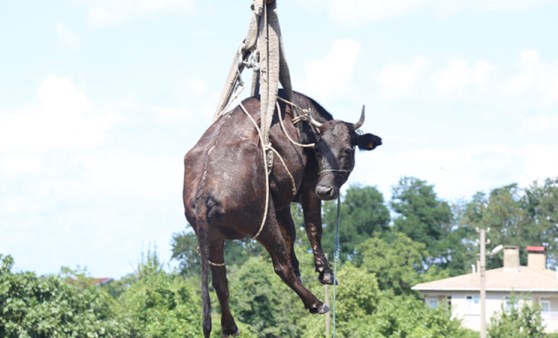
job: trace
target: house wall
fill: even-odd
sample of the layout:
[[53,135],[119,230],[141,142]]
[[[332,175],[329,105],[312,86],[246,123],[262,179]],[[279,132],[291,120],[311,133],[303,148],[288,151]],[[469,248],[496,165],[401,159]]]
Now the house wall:
[[[452,317],[462,321],[462,326],[476,331],[480,331],[480,301],[479,292],[472,291],[470,292],[453,292],[449,293],[437,292],[424,292],[425,300],[429,306],[435,303],[439,306],[444,305],[449,303],[451,309]],[[541,313],[546,333],[558,332],[558,295],[554,294],[541,294],[535,296],[529,297],[529,300],[538,304],[542,301],[547,301],[548,310]],[[502,311],[502,307],[506,302],[506,298],[511,294],[503,292],[487,292],[486,299],[486,323],[488,328],[490,324],[490,318],[494,315],[498,314]]]

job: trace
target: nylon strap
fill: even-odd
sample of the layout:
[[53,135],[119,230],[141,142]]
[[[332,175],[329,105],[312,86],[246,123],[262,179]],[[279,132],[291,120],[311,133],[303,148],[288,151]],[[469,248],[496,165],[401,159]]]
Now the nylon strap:
[[[261,119],[260,128],[263,138],[263,147],[270,150],[269,137],[269,132],[276,103],[279,83],[283,86],[288,100],[292,101],[293,96],[289,68],[286,61],[277,11],[276,1],[271,2],[263,0],[254,0],[252,7],[253,13],[247,35],[234,57],[224,88],[220,97],[214,119],[224,113],[236,88],[242,84],[241,73],[247,66],[253,68],[253,74],[251,95],[260,94],[260,105]],[[272,166],[273,152],[267,151],[267,166]]]

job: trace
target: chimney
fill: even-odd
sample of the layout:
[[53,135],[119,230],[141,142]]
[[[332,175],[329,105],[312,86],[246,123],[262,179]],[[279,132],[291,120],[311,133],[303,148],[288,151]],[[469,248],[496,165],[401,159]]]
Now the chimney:
[[528,267],[534,269],[545,270],[546,268],[546,257],[544,251],[544,247],[542,246],[527,246],[526,249],[528,253]]
[[519,268],[520,266],[519,253],[519,247],[517,246],[505,246],[504,249],[504,268]]

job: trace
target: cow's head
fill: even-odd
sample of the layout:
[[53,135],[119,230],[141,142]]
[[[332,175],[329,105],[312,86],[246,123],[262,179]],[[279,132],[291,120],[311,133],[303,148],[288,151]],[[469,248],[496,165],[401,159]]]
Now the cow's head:
[[340,187],[345,183],[354,167],[355,161],[355,146],[362,150],[371,150],[382,144],[381,138],[375,135],[369,133],[365,134],[360,134],[356,132],[363,124],[365,118],[364,105],[362,111],[359,121],[354,124],[336,120],[331,120],[321,123],[316,121],[310,116],[310,122],[314,127],[316,138],[315,150],[318,164],[318,178],[315,190],[317,197],[323,200],[329,200],[338,197]]

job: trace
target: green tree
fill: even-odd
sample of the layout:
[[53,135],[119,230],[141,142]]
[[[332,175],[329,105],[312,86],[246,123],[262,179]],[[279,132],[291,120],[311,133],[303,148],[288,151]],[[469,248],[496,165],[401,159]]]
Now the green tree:
[[553,179],[546,179],[542,184],[536,181],[525,190],[525,204],[528,220],[528,230],[531,235],[532,244],[544,244],[546,248],[547,259],[550,266],[555,268],[558,264],[558,244],[554,238],[558,238],[558,177]]
[[[424,276],[423,272],[422,258],[426,253],[426,249],[424,243],[414,242],[404,234],[395,232],[383,237],[376,236],[367,240],[359,245],[357,249],[362,262],[359,268],[364,268],[367,272],[375,275],[380,289],[398,294],[403,294],[412,293],[411,287],[416,284],[428,279],[448,277],[447,275],[437,271],[430,271],[430,275]],[[434,267],[430,270],[436,270]]]
[[423,301],[419,300],[412,296],[392,296],[386,293],[380,300],[377,311],[366,320],[361,320],[361,322],[354,326],[355,334],[351,337],[374,338],[390,337],[397,338],[401,337],[418,338],[455,337],[466,338],[477,338],[479,334],[462,328],[460,321],[456,319],[452,319],[449,311],[442,307],[434,309],[427,307]]
[[[488,196],[483,193],[479,193],[475,194],[471,202],[467,205],[461,222],[472,229],[479,228],[490,228],[487,236],[494,245],[500,244],[505,245],[517,245],[524,248],[527,245],[540,244],[534,225],[530,223],[528,218],[522,191],[517,184],[511,184],[499,188],[493,189]],[[501,255],[492,257],[487,263],[487,268],[494,268],[501,267],[503,258]],[[525,252],[521,252],[523,262],[526,263],[526,256]]]
[[[180,233],[174,234],[172,240],[172,259],[179,261],[180,271],[182,275],[189,276],[200,275],[198,245],[197,236],[191,231],[187,230]],[[244,239],[240,240],[229,240],[225,241],[225,262],[229,265],[238,265],[242,264],[250,257],[257,255],[261,255],[265,254],[265,249],[258,242],[251,239]]]
[[[380,292],[374,274],[353,266],[349,263],[345,263],[339,273],[339,284],[337,288],[336,325],[336,336],[342,338],[382,338],[389,337],[398,338],[402,337],[423,338],[454,337],[467,338],[478,338],[478,334],[462,328],[458,320],[452,319],[448,310],[441,308],[435,310],[426,306],[424,302],[411,295],[399,296],[394,296],[392,292]],[[325,316],[314,316],[307,319],[303,325],[304,330],[301,338],[327,337],[324,328],[324,322]],[[330,335],[333,330],[333,323],[330,323]]]
[[14,262],[11,256],[0,256],[0,337],[116,337],[130,336],[129,322],[119,317],[119,313],[115,309],[115,303],[108,293],[102,289],[81,281],[74,281],[58,276],[48,276],[40,277],[31,272],[16,273],[12,272]]
[[510,337],[519,338],[540,338],[545,337],[541,314],[538,305],[532,305],[527,301],[521,301],[517,302],[518,298],[512,298],[511,303],[514,305],[507,308],[502,307],[500,314],[492,317],[488,329],[488,333],[491,338],[506,338]]
[[[361,320],[369,318],[377,310],[380,294],[377,283],[374,275],[355,267],[349,263],[345,263],[338,273],[339,285],[336,286],[335,308],[333,302],[333,286],[329,286],[331,313],[325,316],[319,316],[313,315],[301,323],[303,330],[301,337],[308,338],[325,337],[325,319],[328,315],[332,321],[333,313],[335,310],[335,331],[337,337],[360,337],[354,334],[356,323],[360,323]],[[330,334],[333,333],[334,323],[330,322]]]
[[131,281],[130,285],[118,298],[119,310],[122,317],[131,324],[130,337],[195,337],[202,336],[201,325],[201,300],[198,290],[197,281],[186,279],[178,275],[165,272],[161,263],[155,253],[149,252],[141,262],[133,275],[126,278]]
[[454,250],[459,250],[459,239],[452,235],[454,228],[452,211],[449,204],[437,197],[433,186],[424,181],[411,177],[403,177],[393,189],[391,207],[397,215],[393,222],[394,230],[405,234],[414,241],[425,244],[428,255],[423,258],[423,262],[427,266],[434,264],[444,268],[451,262]]
[[[231,295],[230,302],[231,310],[238,321],[248,324],[259,337],[299,337],[302,331],[296,321],[309,314],[298,297],[274,272],[273,266],[269,259],[261,256],[250,257],[243,265],[232,267],[229,276]],[[301,266],[310,266],[309,258],[306,258]],[[298,252],[299,258],[304,254]]]
[[[383,196],[376,187],[368,186],[352,186],[347,189],[340,205],[339,230],[339,236],[341,260],[344,261],[348,258],[353,258],[357,245],[371,237],[377,233],[382,233],[389,230],[390,215],[388,209],[385,204]],[[329,257],[333,257],[333,250],[336,226],[337,224],[337,202],[333,201],[323,202],[323,215],[324,231],[322,243],[324,251],[328,253]]]

